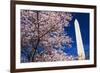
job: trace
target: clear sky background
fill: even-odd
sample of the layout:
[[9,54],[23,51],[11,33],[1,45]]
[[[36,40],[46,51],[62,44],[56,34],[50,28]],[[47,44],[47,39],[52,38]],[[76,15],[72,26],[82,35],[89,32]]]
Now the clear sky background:
[[68,49],[64,48],[66,49],[64,51],[70,55],[77,56],[77,51],[76,46],[77,48],[76,44],[76,40],[75,33],[74,23],[75,19],[77,19],[79,23],[81,33],[84,47],[86,58],[87,59],[89,59],[89,13],[72,13],[73,17],[71,21],[69,22],[70,26],[69,27],[65,27],[65,30],[69,36],[73,39],[74,42],[72,43],[72,47]]

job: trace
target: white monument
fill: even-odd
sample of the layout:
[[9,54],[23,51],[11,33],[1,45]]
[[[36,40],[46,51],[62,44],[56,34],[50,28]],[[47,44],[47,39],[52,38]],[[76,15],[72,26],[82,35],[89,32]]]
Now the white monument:
[[83,44],[81,34],[79,24],[77,19],[76,18],[74,23],[75,29],[76,38],[77,46],[78,57],[80,57],[77,59],[81,60],[85,59],[85,54]]

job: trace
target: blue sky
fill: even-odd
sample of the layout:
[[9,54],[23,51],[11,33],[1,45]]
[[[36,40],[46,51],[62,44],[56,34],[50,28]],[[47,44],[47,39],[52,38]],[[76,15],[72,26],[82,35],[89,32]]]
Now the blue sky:
[[87,59],[89,59],[89,13],[72,13],[73,17],[69,24],[71,25],[69,27],[65,27],[65,30],[68,34],[73,40],[75,42],[72,43],[72,47],[68,49],[63,50],[70,55],[77,56],[77,51],[76,46],[77,48],[76,44],[76,40],[75,33],[74,23],[75,19],[77,19],[79,23],[81,33],[84,47],[86,58]]

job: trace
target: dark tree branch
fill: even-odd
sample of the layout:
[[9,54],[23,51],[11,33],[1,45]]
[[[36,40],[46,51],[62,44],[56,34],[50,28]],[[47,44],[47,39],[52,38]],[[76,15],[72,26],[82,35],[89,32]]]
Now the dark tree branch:
[[32,52],[31,61],[34,62],[34,59],[36,52],[37,49],[40,41],[39,32],[39,11],[37,11],[37,31],[38,35],[37,38],[37,42],[35,41],[33,42],[36,42],[36,45],[34,49],[34,52]]
[[35,48],[36,50],[39,43],[39,38],[40,40],[39,35],[39,11],[37,11],[37,26],[38,30],[37,31],[38,34],[37,43]]

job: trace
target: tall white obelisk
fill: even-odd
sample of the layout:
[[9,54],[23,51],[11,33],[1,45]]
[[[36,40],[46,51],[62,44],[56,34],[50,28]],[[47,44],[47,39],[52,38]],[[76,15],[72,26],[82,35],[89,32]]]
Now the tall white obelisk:
[[85,59],[85,54],[83,44],[81,34],[80,30],[79,23],[77,19],[76,18],[74,23],[76,36],[77,48],[78,55],[78,59],[81,60]]

